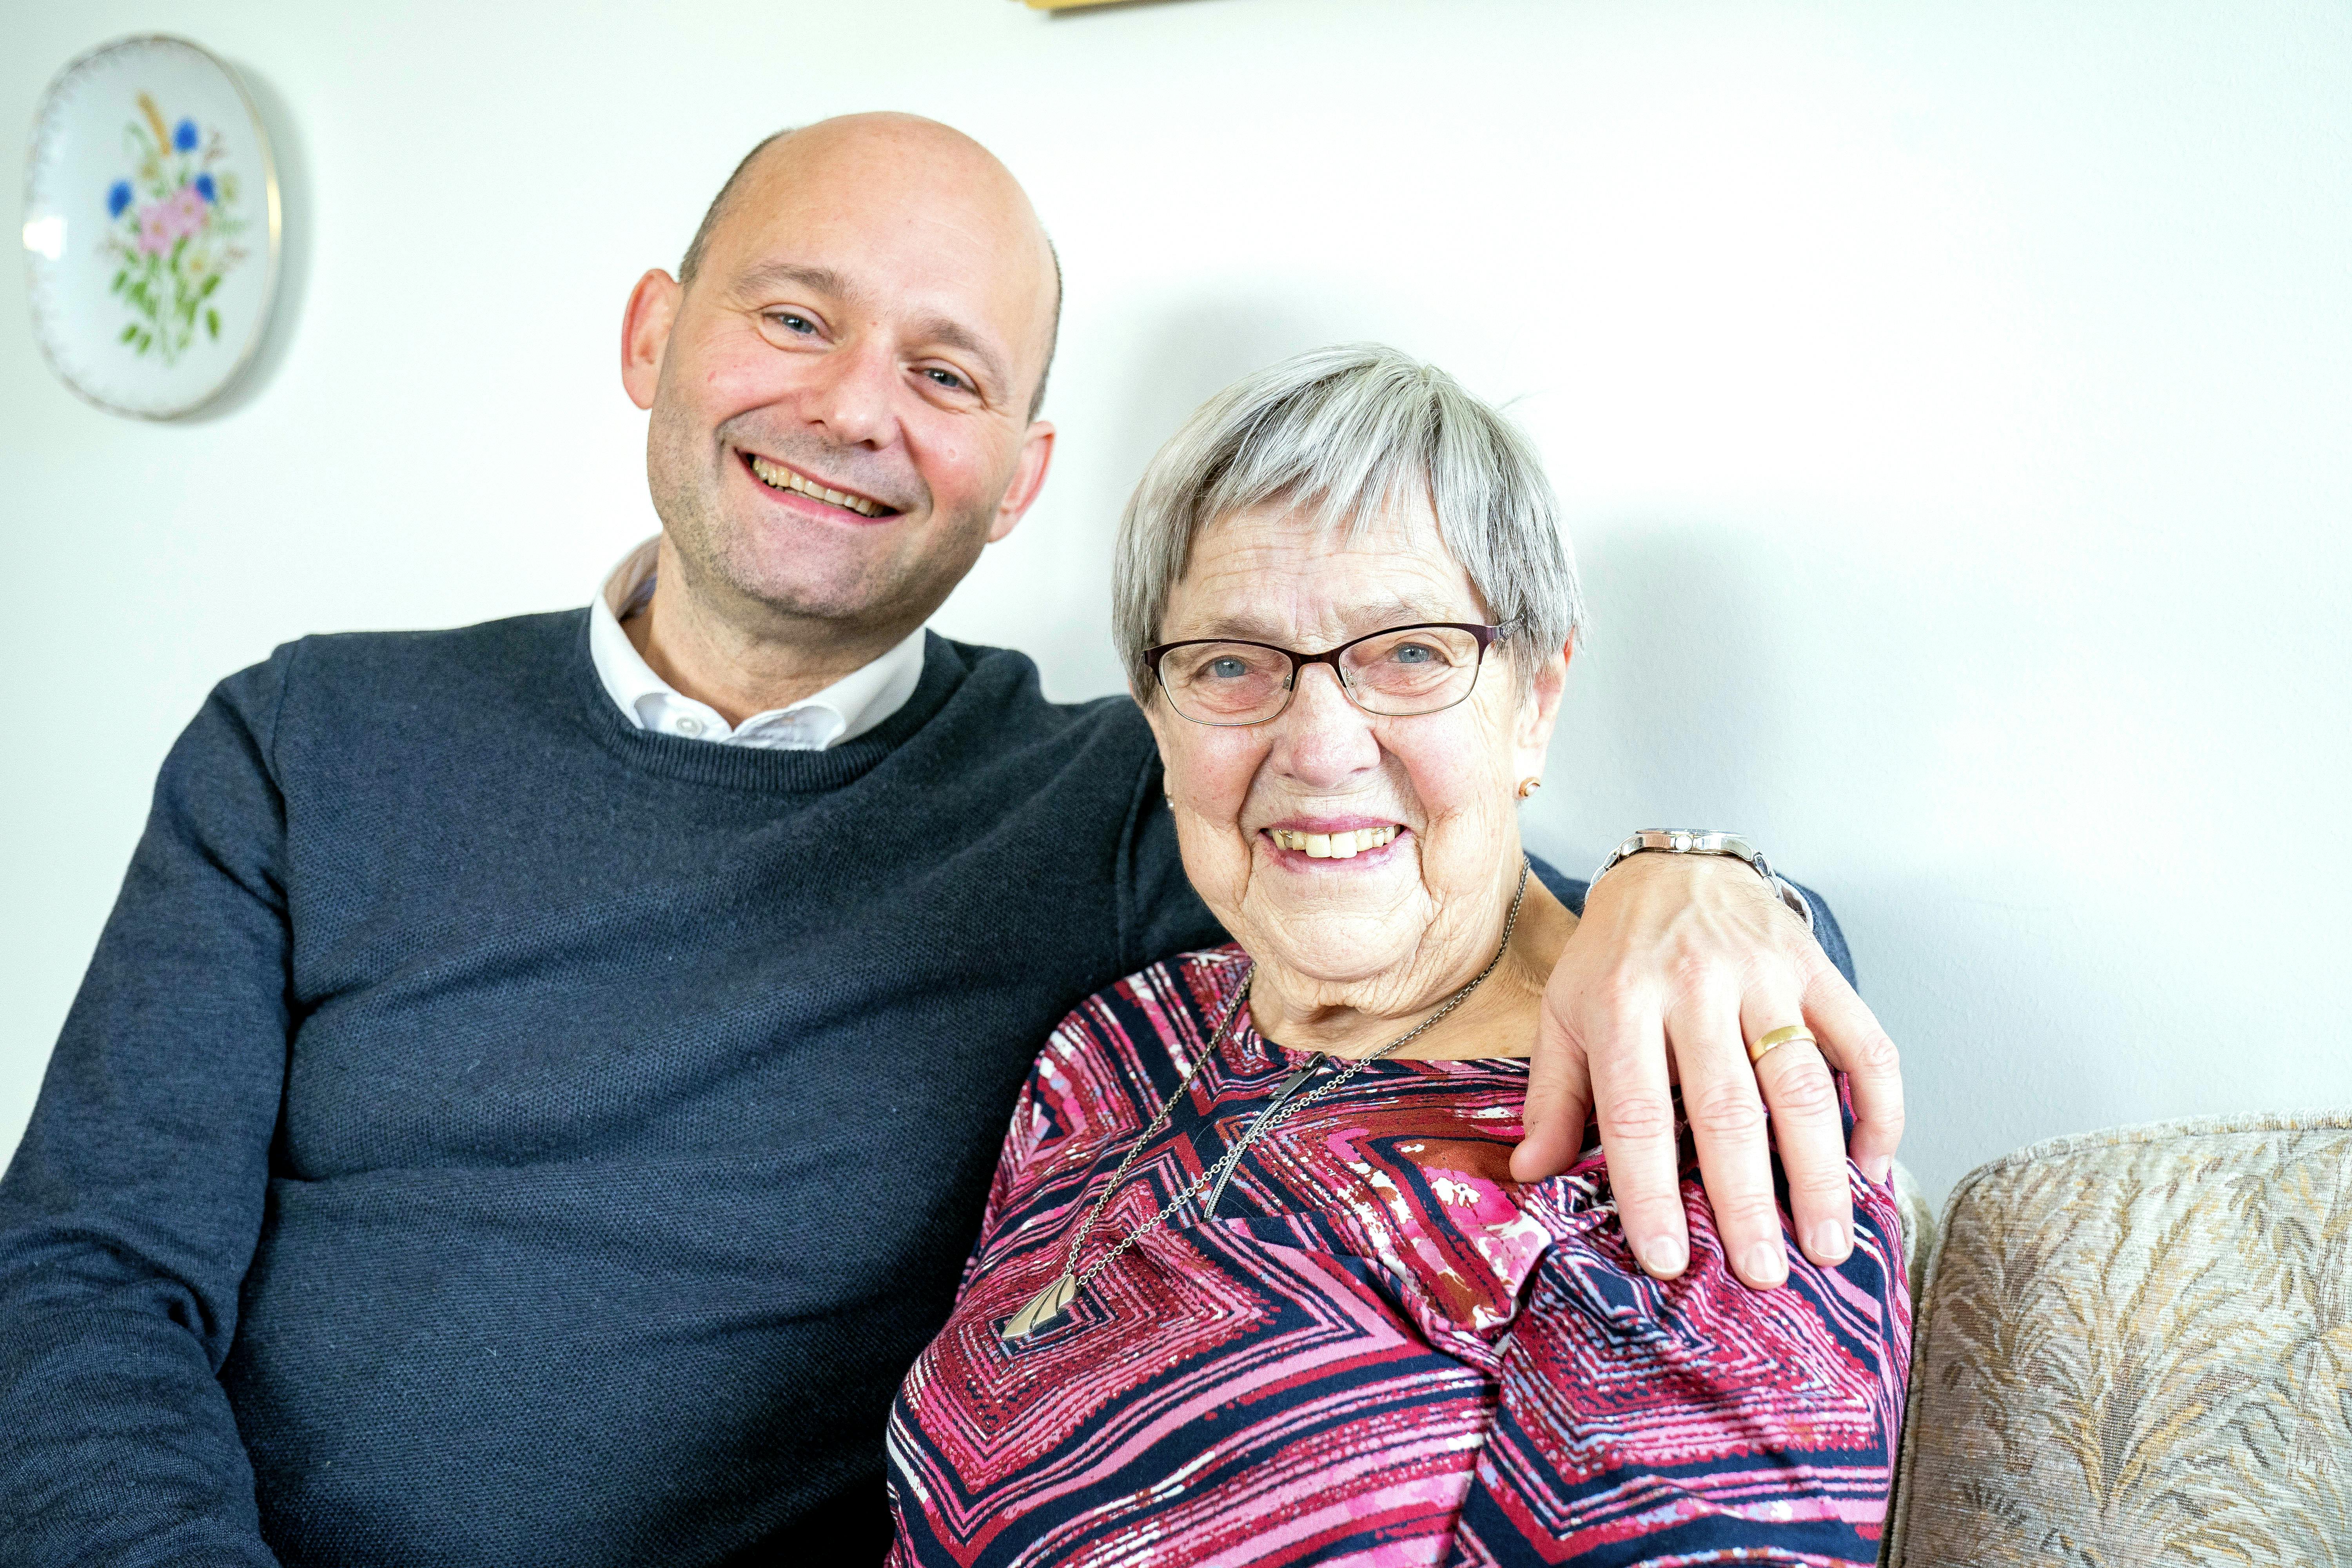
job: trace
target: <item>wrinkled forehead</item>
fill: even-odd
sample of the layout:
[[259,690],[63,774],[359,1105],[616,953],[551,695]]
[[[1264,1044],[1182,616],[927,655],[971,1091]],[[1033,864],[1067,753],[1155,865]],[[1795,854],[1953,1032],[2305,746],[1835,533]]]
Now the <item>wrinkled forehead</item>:
[[1486,623],[1486,610],[1466,572],[1448,548],[1425,494],[1402,497],[1368,514],[1291,500],[1270,502],[1210,521],[1196,533],[1188,566],[1171,595],[1161,632],[1166,640],[1232,635],[1307,648],[1286,637],[1317,638],[1315,649],[1384,626],[1420,621]]

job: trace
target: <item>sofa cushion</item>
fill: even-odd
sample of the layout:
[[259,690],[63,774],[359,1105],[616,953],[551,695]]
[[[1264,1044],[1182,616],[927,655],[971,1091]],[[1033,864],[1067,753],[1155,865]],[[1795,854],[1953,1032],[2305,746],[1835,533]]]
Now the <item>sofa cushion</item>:
[[2039,1143],[1975,1170],[1954,1191],[1916,1306],[1916,1340],[1888,1563],[1909,1568],[1975,1568],[1981,1564],[2352,1563],[2352,1112],[2172,1122]]

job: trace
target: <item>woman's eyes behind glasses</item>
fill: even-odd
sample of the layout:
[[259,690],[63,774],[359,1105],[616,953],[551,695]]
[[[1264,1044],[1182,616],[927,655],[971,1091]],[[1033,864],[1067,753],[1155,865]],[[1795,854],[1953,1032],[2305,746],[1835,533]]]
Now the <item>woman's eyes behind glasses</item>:
[[1161,662],[1161,680],[1181,710],[1199,721],[1214,723],[1252,722],[1281,705],[1289,672],[1288,658],[1275,650],[1237,644],[1209,644],[1172,650]]
[[1478,653],[1476,639],[1468,634],[1445,629],[1421,628],[1359,644],[1345,656],[1351,682],[1375,691],[1417,694],[1446,686],[1475,668]]

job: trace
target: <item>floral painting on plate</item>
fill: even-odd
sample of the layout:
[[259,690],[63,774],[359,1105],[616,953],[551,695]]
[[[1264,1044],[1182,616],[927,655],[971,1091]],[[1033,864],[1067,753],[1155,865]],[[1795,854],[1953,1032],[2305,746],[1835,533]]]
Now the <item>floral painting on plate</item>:
[[119,40],[76,59],[54,81],[39,109],[28,167],[25,246],[35,332],[52,367],[73,392],[111,412],[152,418],[173,418],[203,407],[226,388],[255,354],[267,324],[274,287],[281,210],[268,137],[243,86],[226,65],[186,40],[156,37]]
[[199,337],[217,343],[222,330],[218,308],[208,302],[226,274],[247,258],[236,240],[247,225],[238,215],[239,180],[226,158],[225,141],[216,126],[208,133],[192,118],[182,118],[169,127],[152,96],[142,91],[135,100],[140,117],[126,124],[124,136],[132,173],[109,184],[104,204],[118,226],[104,248],[121,263],[110,285],[132,312],[118,340],[138,354],[156,353],[170,364]]

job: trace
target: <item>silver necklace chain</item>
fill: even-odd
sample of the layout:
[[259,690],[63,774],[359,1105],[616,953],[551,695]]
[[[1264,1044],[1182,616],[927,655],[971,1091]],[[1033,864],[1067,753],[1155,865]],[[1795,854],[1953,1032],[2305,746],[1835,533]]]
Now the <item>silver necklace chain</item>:
[[1118,1241],[1081,1275],[1076,1269],[1084,1242],[1133,1163],[1171,1119],[1173,1110],[1203,1065],[1217,1053],[1247,1000],[1255,968],[1254,961],[1206,1047],[1196,1057],[1117,1167],[1071,1238],[1061,1274],[1004,1326],[1006,1340],[1023,1339],[1058,1314],[1115,1260],[1234,1166],[1251,1145],[1305,1109],[1339,1090],[1372,1062],[1387,1058],[1445,1018],[1494,973],[1507,952],[1524,899],[1530,868],[1525,860],[1499,946],[1486,966],[1419,1025],[1373,1051],[1358,1058],[1328,1081],[1260,1115],[1230,1148],[1157,1211]]

